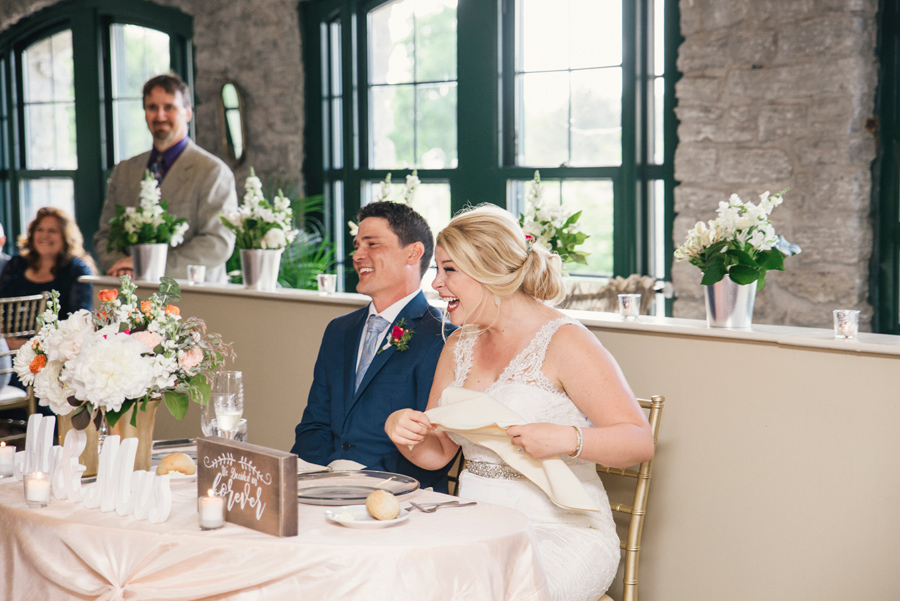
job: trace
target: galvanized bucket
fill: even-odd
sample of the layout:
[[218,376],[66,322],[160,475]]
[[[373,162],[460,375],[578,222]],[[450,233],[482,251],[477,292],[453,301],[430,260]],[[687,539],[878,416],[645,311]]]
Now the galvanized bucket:
[[138,244],[131,246],[131,255],[133,260],[134,274],[134,280],[139,281],[158,283],[165,274],[168,244],[163,243],[157,244]]
[[752,325],[752,318],[756,292],[756,282],[745,285],[739,285],[735,283],[726,275],[721,281],[709,286],[705,286],[706,290],[705,298],[708,327],[747,328]]
[[283,250],[259,249],[241,249],[240,252],[242,273],[244,286],[249,289],[260,290],[274,290],[276,287],[281,257]]

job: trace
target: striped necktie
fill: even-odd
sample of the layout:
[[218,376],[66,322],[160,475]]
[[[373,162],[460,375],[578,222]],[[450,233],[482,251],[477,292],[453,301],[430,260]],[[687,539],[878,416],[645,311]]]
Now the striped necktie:
[[367,327],[363,345],[363,350],[356,373],[356,377],[355,390],[357,390],[364,376],[376,353],[378,341],[380,337],[381,332],[388,324],[387,320],[377,315],[370,315],[368,319]]

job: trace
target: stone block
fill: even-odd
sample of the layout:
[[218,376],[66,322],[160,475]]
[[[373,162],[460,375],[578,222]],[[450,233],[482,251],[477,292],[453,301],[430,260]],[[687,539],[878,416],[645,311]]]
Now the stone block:
[[692,182],[708,180],[714,177],[716,173],[717,152],[715,148],[697,144],[682,144],[676,149],[675,158],[675,179],[682,182]]
[[719,77],[693,76],[684,75],[676,84],[676,95],[679,101],[679,107],[688,106],[695,104],[706,104],[712,102],[716,102],[719,98],[723,82]]
[[771,99],[810,99],[818,96],[835,95],[843,96],[852,95],[852,82],[855,78],[855,72],[861,68],[861,60],[854,58],[846,58],[837,60],[814,62],[769,68],[731,71],[727,76],[723,98],[738,97],[762,100]]
[[868,38],[875,34],[875,21],[865,20],[856,14],[833,12],[794,24],[779,34],[777,63],[782,64],[798,62],[810,58],[820,59],[830,56],[846,56],[853,55],[862,47],[867,46],[874,47],[874,42]]
[[749,68],[753,65],[768,65],[774,60],[776,48],[776,34],[774,30],[748,30],[741,28],[698,33],[689,38],[680,46],[677,63],[680,71],[687,73],[716,68],[734,67]]
[[775,180],[785,180],[793,174],[793,166],[789,157],[784,151],[776,149],[727,149],[720,152],[717,174],[721,182],[748,183],[763,183]]
[[702,31],[709,31],[736,25],[744,21],[751,11],[753,0],[681,0],[679,4],[681,20],[681,34],[686,37]]

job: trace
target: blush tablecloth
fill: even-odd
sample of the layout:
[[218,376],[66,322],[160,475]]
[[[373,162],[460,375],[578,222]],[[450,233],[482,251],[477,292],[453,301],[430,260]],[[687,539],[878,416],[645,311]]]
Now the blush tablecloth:
[[[531,540],[527,518],[516,511],[486,504],[425,514],[415,511],[405,522],[381,529],[351,529],[326,521],[322,506],[299,505],[299,536],[279,539],[231,524],[214,531],[199,531],[195,482],[172,482],[173,504],[169,520],[158,525],[52,498],[48,508],[26,509],[22,483],[11,479],[0,480],[0,592],[5,601],[96,599],[106,601],[171,601],[208,600],[271,601],[287,599],[326,600],[475,600],[544,601],[548,597],[544,575]],[[419,490],[403,500],[419,501],[446,500],[448,496]]]

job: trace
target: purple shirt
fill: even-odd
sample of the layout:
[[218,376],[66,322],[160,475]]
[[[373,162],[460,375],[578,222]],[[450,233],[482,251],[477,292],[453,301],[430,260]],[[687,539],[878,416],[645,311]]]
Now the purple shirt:
[[187,145],[188,141],[188,136],[184,136],[180,141],[161,153],[154,147],[152,148],[147,166],[151,173],[160,181],[164,178],[167,172]]

